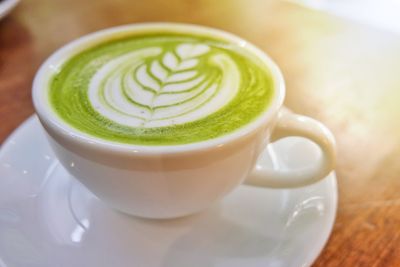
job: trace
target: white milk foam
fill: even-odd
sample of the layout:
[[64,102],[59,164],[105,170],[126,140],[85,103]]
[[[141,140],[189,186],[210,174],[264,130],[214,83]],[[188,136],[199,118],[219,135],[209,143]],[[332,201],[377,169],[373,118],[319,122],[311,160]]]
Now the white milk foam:
[[[91,79],[88,92],[90,101],[95,110],[107,118],[122,125],[150,128],[176,125],[198,120],[217,111],[232,100],[239,91],[240,81],[240,71],[229,55],[222,52],[210,54],[210,46],[203,44],[197,44],[183,43],[176,46],[174,52],[166,51],[161,47],[148,47],[118,57],[103,65]],[[201,59],[205,59],[214,69],[198,69]]]

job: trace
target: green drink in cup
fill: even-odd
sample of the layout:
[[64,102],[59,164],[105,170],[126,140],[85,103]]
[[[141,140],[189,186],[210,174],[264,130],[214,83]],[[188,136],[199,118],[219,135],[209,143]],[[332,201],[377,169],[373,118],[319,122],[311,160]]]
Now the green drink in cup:
[[[187,215],[203,210],[230,192],[244,181],[257,186],[287,188],[312,184],[322,179],[333,169],[335,162],[335,146],[333,136],[325,126],[310,118],[288,112],[282,107],[285,91],[283,78],[279,69],[265,53],[241,38],[219,30],[194,25],[165,23],[150,23],[124,26],[104,30],[82,37],[55,52],[39,69],[33,84],[33,99],[37,114],[46,132],[50,144],[59,160],[69,173],[81,182],[108,206],[129,214],[150,218],[171,218]],[[316,143],[321,149],[321,158],[314,165],[291,171],[266,169],[262,162],[256,162],[268,143],[289,136],[302,136]]]

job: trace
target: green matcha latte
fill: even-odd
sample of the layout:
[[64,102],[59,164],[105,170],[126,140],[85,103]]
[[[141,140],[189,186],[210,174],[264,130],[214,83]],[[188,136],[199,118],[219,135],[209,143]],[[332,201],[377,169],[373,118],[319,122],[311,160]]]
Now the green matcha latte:
[[98,43],[70,57],[50,81],[48,94],[51,107],[60,119],[77,130],[101,139],[120,143],[144,145],[162,145],[185,144],[213,139],[233,132],[252,122],[268,108],[274,95],[273,78],[266,65],[243,47],[214,37],[160,30],[160,32],[130,34]]

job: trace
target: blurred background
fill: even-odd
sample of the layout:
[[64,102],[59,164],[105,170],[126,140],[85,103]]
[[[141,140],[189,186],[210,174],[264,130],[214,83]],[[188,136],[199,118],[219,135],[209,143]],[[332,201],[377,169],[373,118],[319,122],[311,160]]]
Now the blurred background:
[[[0,141],[4,140],[20,123],[33,113],[30,92],[33,77],[41,62],[59,47],[80,36],[101,29],[123,24],[152,21],[188,22],[219,28],[236,34],[250,41],[268,53],[282,69],[287,84],[287,95],[285,105],[295,111],[321,120],[335,133],[338,145],[338,163],[337,172],[340,195],[338,216],[331,239],[315,266],[400,266],[400,52],[400,0],[294,0],[290,1],[268,0],[150,0],[101,0],[93,1],[71,0],[22,0],[9,15],[2,18],[0,24]],[[1,5],[11,0],[0,0]]]

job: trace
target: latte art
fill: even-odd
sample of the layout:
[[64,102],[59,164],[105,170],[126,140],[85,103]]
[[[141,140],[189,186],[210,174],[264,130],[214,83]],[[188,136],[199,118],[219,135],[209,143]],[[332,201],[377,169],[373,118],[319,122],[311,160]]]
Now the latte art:
[[240,74],[235,62],[228,55],[221,53],[216,53],[209,55],[210,49],[209,45],[181,43],[169,50],[158,47],[149,47],[117,57],[101,67],[91,80],[89,87],[89,99],[93,107],[106,118],[124,125],[140,127],[157,127],[173,125],[194,121],[213,113],[231,101],[238,92],[240,83]]
[[146,145],[166,145],[185,144],[204,141],[229,134],[251,123],[267,109],[274,95],[272,76],[264,63],[244,48],[232,43],[212,37],[184,33],[168,32],[164,31],[157,32],[132,34],[104,40],[78,51],[62,64],[59,71],[55,73],[48,87],[48,101],[56,115],[64,122],[75,129],[92,137],[119,143]]

